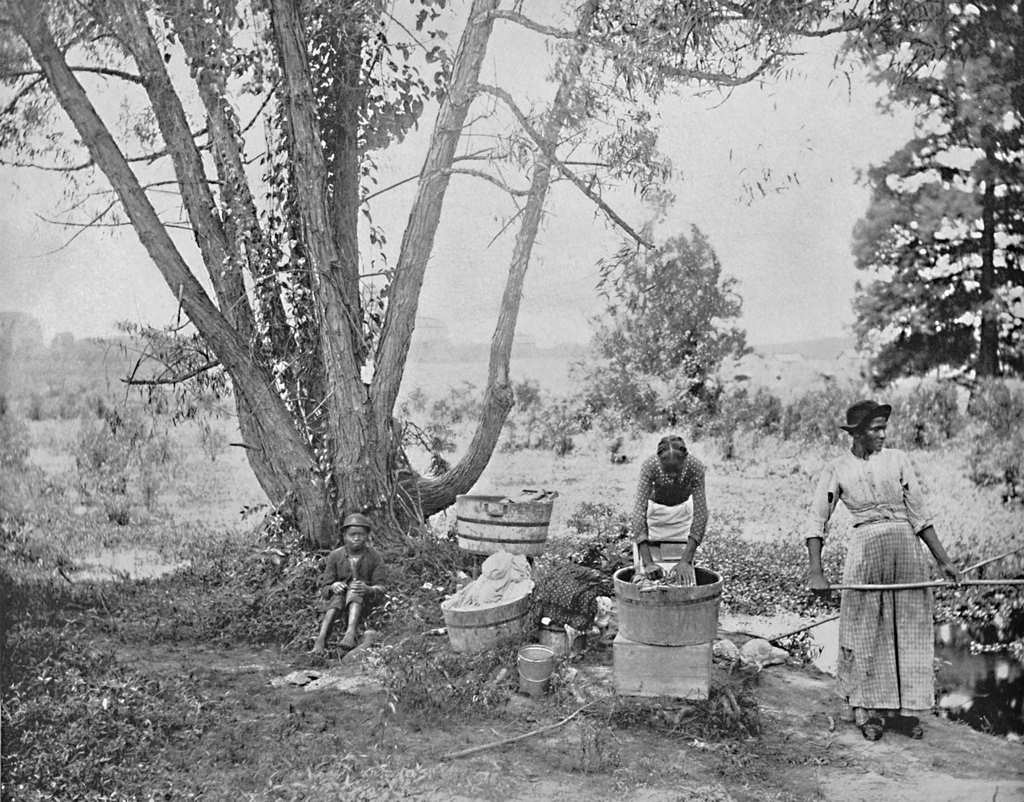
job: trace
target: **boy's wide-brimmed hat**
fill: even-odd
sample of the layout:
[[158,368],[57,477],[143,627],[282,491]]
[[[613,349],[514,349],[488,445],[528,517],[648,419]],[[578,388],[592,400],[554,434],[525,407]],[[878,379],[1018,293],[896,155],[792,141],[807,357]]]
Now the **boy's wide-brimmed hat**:
[[372,529],[372,522],[367,516],[361,513],[352,513],[344,518],[341,528],[342,531],[354,527],[361,527],[367,529],[368,531]]
[[892,409],[891,405],[878,403],[873,400],[861,400],[846,409],[846,424],[839,424],[839,427],[850,433],[854,433],[862,428],[875,418],[881,417],[889,419]]

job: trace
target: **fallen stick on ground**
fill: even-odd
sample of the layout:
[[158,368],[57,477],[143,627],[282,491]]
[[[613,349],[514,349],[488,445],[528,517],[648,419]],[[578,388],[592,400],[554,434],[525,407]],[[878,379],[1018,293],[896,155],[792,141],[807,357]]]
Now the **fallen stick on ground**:
[[767,641],[772,644],[777,644],[777,642],[818,626],[840,618],[838,613],[837,613],[818,620],[801,626],[793,630],[784,632],[776,635],[763,634],[759,634],[743,631],[732,631],[725,633],[728,635],[739,635],[748,637],[752,639],[762,639]]
[[770,644],[775,644],[776,642],[795,635],[823,624],[835,620],[839,618],[839,614],[837,613],[802,626],[794,630],[777,635],[767,639]]
[[468,756],[489,749],[513,743],[549,731],[559,728],[570,721],[586,708],[590,703],[582,706],[561,721],[525,733],[456,752],[447,753],[441,756],[441,760],[449,760]]
[[866,584],[832,585],[826,590],[850,590],[873,591],[919,589],[927,588],[975,586],[1024,585],[1024,579],[979,579],[977,580],[963,580],[958,583],[940,580],[911,583],[883,584]]

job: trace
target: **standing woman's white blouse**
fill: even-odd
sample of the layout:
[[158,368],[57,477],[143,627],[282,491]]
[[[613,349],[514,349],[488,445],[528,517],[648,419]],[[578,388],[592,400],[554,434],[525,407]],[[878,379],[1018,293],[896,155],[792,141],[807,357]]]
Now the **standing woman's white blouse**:
[[812,506],[812,536],[824,536],[828,535],[830,519],[838,501],[842,500],[852,517],[854,526],[883,521],[907,521],[916,535],[931,524],[931,519],[925,508],[920,486],[909,458],[906,453],[898,449],[884,449],[863,459],[848,453],[831,463],[824,471],[817,485]]

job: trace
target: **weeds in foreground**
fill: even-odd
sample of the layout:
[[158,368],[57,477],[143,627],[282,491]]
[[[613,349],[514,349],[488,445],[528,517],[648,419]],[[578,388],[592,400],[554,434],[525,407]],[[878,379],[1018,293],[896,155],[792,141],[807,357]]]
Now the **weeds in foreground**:
[[212,705],[187,678],[163,677],[156,679],[120,665],[113,657],[77,639],[70,624],[62,627],[19,628],[9,635],[8,654],[15,658],[6,662],[3,707],[4,777],[5,797],[27,799],[54,799],[91,798],[120,799],[141,798],[153,791],[153,779],[165,766],[164,751],[171,746],[196,740],[212,722],[214,713]]
[[470,720],[492,714],[507,702],[516,687],[518,677],[514,669],[518,648],[524,643],[522,638],[512,639],[471,654],[454,653],[445,640],[427,635],[414,635],[380,649],[375,660],[376,672],[388,690],[392,709],[417,720]]
[[603,710],[597,709],[592,714],[603,718],[615,727],[652,729],[666,735],[714,741],[753,738],[761,733],[762,725],[759,708],[754,690],[757,680],[756,676],[744,675],[711,684],[707,700],[684,702],[677,700],[611,698]]

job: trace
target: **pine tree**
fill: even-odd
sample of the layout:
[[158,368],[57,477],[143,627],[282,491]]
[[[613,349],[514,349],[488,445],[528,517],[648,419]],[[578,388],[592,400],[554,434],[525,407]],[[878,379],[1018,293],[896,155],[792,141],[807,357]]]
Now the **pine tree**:
[[1024,373],[1024,241],[1022,157],[1024,153],[1024,21],[1017,3],[996,2],[945,7],[943,14],[886,33],[867,46],[897,55],[880,73],[892,81],[891,102],[909,104],[917,111],[918,135],[868,175],[874,192],[868,212],[853,231],[857,267],[873,275],[872,281],[858,285],[856,330],[861,343],[875,347],[875,378],[880,381],[942,369],[954,374],[983,377]]

